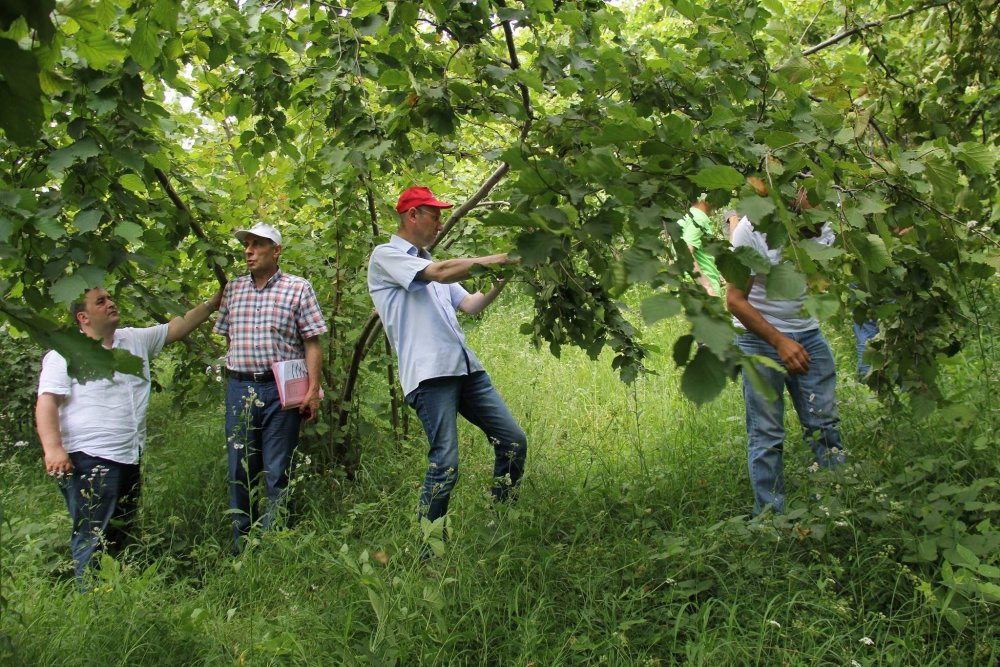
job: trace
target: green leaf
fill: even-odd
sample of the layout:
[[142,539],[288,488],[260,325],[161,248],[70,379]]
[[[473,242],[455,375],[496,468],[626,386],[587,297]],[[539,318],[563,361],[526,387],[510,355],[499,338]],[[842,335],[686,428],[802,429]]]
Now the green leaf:
[[840,248],[823,244],[811,239],[804,239],[797,242],[796,245],[799,249],[804,250],[807,255],[815,261],[823,263],[845,254],[844,250]]
[[148,21],[144,20],[139,20],[134,31],[129,51],[133,58],[146,70],[150,70],[160,52],[156,31],[150,26]]
[[989,146],[985,144],[977,142],[964,142],[959,147],[958,156],[969,168],[969,170],[975,173],[987,175],[992,172],[997,160],[997,156],[996,151]]
[[629,282],[634,283],[645,282],[651,280],[659,270],[661,266],[661,261],[647,249],[635,247],[631,247],[626,250],[624,254],[624,262],[628,272],[628,278]]
[[115,234],[131,243],[136,243],[141,239],[143,232],[143,228],[137,224],[127,221],[121,221],[115,228]]
[[19,48],[16,42],[6,39],[0,39],[0,97],[3,101],[0,105],[0,126],[11,140],[21,145],[30,145],[38,138],[44,118],[39,77],[39,68],[35,55]]
[[64,236],[66,232],[62,225],[55,218],[49,217],[41,217],[35,219],[35,227],[44,234],[50,238],[54,239],[58,239]]
[[770,261],[756,250],[748,246],[741,246],[732,251],[734,256],[746,267],[755,274],[767,274],[773,269]]
[[766,291],[767,299],[784,300],[793,300],[801,297],[806,288],[806,282],[801,273],[790,262],[783,262],[771,267],[768,274]]
[[92,287],[81,275],[75,274],[63,276],[52,285],[49,292],[56,301],[67,306],[83,295],[84,291]]
[[701,170],[694,176],[689,179],[702,188],[710,189],[733,190],[739,187],[744,181],[744,177],[735,169],[726,165],[716,165]]
[[99,225],[103,215],[102,211],[91,209],[80,211],[74,218],[73,224],[80,232],[90,232],[95,230]]
[[775,210],[775,203],[768,197],[762,197],[753,195],[748,197],[740,199],[735,208],[741,216],[745,216],[752,222],[761,222]]
[[959,172],[953,165],[940,159],[930,158],[925,161],[927,179],[931,184],[934,189],[935,198],[939,201],[943,202],[949,200],[957,187],[959,178]]
[[882,238],[875,234],[867,234],[859,239],[856,246],[861,259],[867,268],[871,271],[877,273],[884,271],[885,269],[894,265],[887,248]]
[[727,379],[724,364],[707,348],[699,348],[694,358],[685,368],[681,382],[682,391],[689,399],[699,405],[706,403],[714,399],[725,387]]
[[81,37],[77,42],[77,51],[88,63],[92,68],[100,70],[105,69],[111,62],[121,62],[126,54],[126,49],[116,42],[107,33],[91,32],[81,32]]
[[696,314],[689,314],[688,318],[692,325],[692,330],[696,340],[705,345],[718,357],[723,358],[734,342],[737,334],[729,320],[719,320],[703,312]]
[[748,282],[750,278],[750,269],[731,251],[727,251],[715,258],[717,267],[727,282],[732,284],[742,289]]
[[640,312],[647,325],[651,325],[660,320],[674,317],[681,312],[681,303],[675,295],[663,293],[658,293],[644,299],[640,307]]
[[768,401],[776,401],[777,395],[770,383],[766,381],[759,370],[758,365],[784,372],[784,368],[779,364],[770,358],[761,356],[756,356],[752,357],[747,357],[741,367],[741,371],[750,383],[753,390]]
[[563,237],[541,230],[537,230],[518,237],[516,243],[517,253],[520,257],[523,264],[528,267],[547,264],[552,253],[563,248]]
[[119,182],[122,187],[134,192],[146,192],[146,185],[144,180],[136,174],[129,173],[123,175],[119,178]]
[[88,137],[80,140],[64,148],[52,152],[49,156],[48,166],[50,171],[58,172],[62,171],[71,164],[83,160],[96,156],[100,153],[99,147],[94,139]]
[[619,145],[629,142],[636,141],[648,138],[650,134],[648,129],[640,126],[638,122],[632,123],[615,123],[604,126],[595,141],[596,145],[609,145],[607,144]]
[[690,358],[691,350],[695,340],[693,335],[688,334],[679,337],[673,346],[672,355],[673,361],[678,367],[685,366]]
[[807,312],[818,320],[823,321],[830,319],[839,313],[840,303],[839,299],[835,294],[823,293],[821,294],[812,294],[805,297],[804,306]]
[[363,18],[380,11],[383,5],[379,0],[359,0],[350,7],[351,16],[355,18]]

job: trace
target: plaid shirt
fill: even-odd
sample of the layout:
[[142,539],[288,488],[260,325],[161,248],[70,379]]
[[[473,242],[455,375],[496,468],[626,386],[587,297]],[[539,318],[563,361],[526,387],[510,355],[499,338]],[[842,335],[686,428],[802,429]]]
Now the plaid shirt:
[[304,357],[304,340],[326,332],[327,328],[311,284],[304,279],[278,270],[262,289],[257,289],[251,275],[244,275],[229,282],[225,288],[213,332],[229,337],[229,345],[226,360],[227,368],[239,372],[260,372],[270,370],[272,362]]

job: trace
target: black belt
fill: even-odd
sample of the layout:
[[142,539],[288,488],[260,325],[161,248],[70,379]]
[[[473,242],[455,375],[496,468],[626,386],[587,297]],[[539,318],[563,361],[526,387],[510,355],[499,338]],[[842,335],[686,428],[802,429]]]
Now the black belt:
[[242,381],[258,382],[261,383],[275,381],[273,371],[269,370],[260,372],[253,372],[247,373],[234,371],[227,368],[226,373],[227,377]]

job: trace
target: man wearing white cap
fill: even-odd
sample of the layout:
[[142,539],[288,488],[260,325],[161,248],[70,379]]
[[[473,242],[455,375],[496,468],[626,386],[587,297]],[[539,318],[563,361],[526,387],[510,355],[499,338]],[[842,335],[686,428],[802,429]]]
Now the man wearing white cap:
[[[273,226],[259,222],[253,228],[235,231],[235,237],[242,242],[249,273],[227,283],[213,331],[227,338],[226,373],[227,377],[225,421],[229,464],[230,501],[236,553],[243,549],[242,540],[257,521],[258,515],[253,489],[262,475],[265,483],[267,504],[260,521],[262,529],[274,525],[283,508],[293,453],[297,445],[300,420],[314,420],[319,408],[322,351],[318,336],[328,331],[314,292],[308,280],[281,272],[278,262],[282,249],[282,236]],[[272,367],[273,362],[304,358],[309,375],[309,387],[299,409],[282,410]]]
[[[400,226],[389,242],[378,246],[371,256],[368,272],[368,289],[398,359],[399,373],[407,403],[416,410],[429,441],[429,463],[421,497],[419,515],[433,521],[446,515],[452,490],[459,476],[457,417],[459,413],[486,434],[495,451],[493,495],[497,501],[507,500],[521,479],[525,465],[527,442],[525,434],[494,387],[481,362],[467,345],[455,313],[456,309],[475,316],[496,299],[505,284],[501,280],[488,292],[471,294],[457,283],[469,276],[473,267],[509,263],[507,254],[433,261],[426,249],[441,230],[441,211],[453,205],[436,199],[428,187],[417,186],[404,190],[397,203]],[[426,547],[421,555],[430,555]]]

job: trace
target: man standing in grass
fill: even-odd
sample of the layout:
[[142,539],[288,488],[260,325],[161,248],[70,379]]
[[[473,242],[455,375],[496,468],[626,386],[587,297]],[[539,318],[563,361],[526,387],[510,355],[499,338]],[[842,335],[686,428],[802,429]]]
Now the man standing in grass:
[[81,383],[69,375],[65,358],[53,349],[43,357],[36,406],[36,426],[43,449],[47,474],[60,480],[72,523],[71,548],[77,582],[82,588],[85,571],[96,550],[103,545],[114,555],[125,547],[134,529],[141,485],[139,463],[146,436],[146,414],[150,393],[150,361],[165,345],[181,339],[206,320],[219,305],[221,292],[166,324],[143,328],[119,328],[119,313],[109,294],[100,287],[86,290],[83,300],[71,305],[71,315],[83,334],[100,341],[106,349],[121,349],[143,360],[142,376],[136,376],[115,372],[112,378]]
[[[755,365],[756,372],[774,391],[776,398],[770,401],[756,391],[744,371],[743,382],[748,438],[748,467],[754,498],[754,516],[769,508],[783,513],[785,501],[782,452],[785,438],[783,391],[787,387],[803,430],[804,441],[813,451],[819,467],[829,467],[843,463],[844,459],[838,427],[839,419],[835,398],[836,369],[831,349],[821,332],[816,319],[802,313],[805,293],[792,300],[780,300],[767,296],[767,274],[752,274],[746,286],[727,285],[727,307],[734,316],[734,325],[747,331],[738,337],[738,345],[745,354],[765,356],[784,367],[786,373],[764,365]],[[774,266],[781,261],[782,249],[769,247],[766,234],[756,231],[745,216],[739,222],[732,235],[732,246],[753,248]],[[804,235],[826,245],[833,244],[833,232],[828,224],[802,228]],[[811,208],[804,189],[799,191],[792,210],[799,215]]]
[[486,433],[495,453],[493,498],[505,502],[515,492],[525,467],[527,437],[494,387],[477,355],[468,347],[456,316],[456,309],[475,316],[495,300],[505,285],[499,280],[489,292],[471,294],[457,283],[470,276],[472,267],[505,264],[511,261],[505,253],[481,257],[433,261],[426,249],[441,231],[441,211],[454,205],[436,199],[427,187],[417,186],[403,191],[396,206],[400,219],[399,227],[388,243],[377,246],[371,256],[368,272],[368,289],[398,359],[400,379],[407,403],[416,410],[429,440],[429,461],[420,501],[419,515],[433,521],[445,516],[459,470],[458,413]]
[[[259,223],[250,229],[236,231],[235,236],[242,243],[249,273],[230,281],[226,286],[213,332],[227,337],[225,419],[234,545],[236,554],[243,550],[243,539],[258,519],[254,491],[261,475],[265,483],[267,504],[260,523],[264,530],[273,526],[283,510],[293,453],[298,443],[300,419],[311,421],[317,415],[319,406],[322,351],[318,336],[326,332],[327,328],[311,284],[306,279],[281,272],[278,262],[282,249],[282,236],[273,226]],[[308,389],[299,409],[282,410],[272,367],[273,362],[304,358],[309,377]]]

